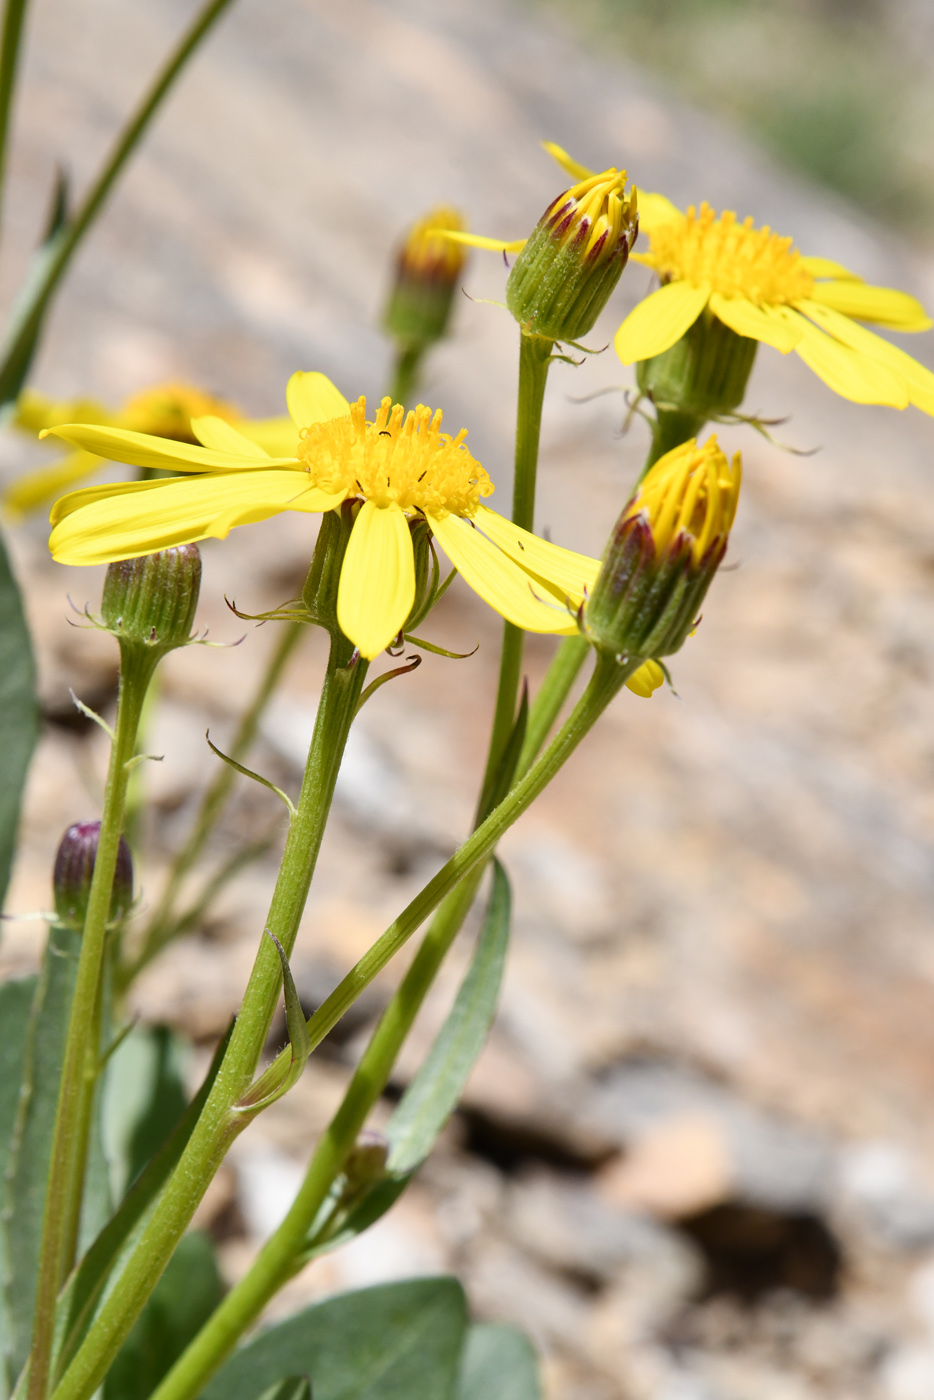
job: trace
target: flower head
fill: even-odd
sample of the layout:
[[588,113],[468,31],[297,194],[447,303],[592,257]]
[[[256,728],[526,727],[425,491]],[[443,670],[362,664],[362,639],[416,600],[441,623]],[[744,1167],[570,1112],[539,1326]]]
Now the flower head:
[[[283,442],[283,431],[288,427],[286,451],[293,450],[295,435],[289,419],[248,422],[236,407],[192,385],[171,381],[145,389],[128,399],[119,410],[112,410],[93,400],[54,401],[29,389],[22,392],[17,403],[12,425],[27,433],[39,435],[60,425],[80,423],[119,428],[192,444],[196,442],[191,429],[191,419],[209,414],[232,423],[274,452]],[[14,520],[38,508],[75,483],[94,474],[102,466],[102,455],[79,449],[47,465],[26,473],[5,490],[1,503]]]
[[649,236],[649,252],[632,255],[656,271],[662,284],[633,310],[618,330],[614,345],[624,365],[651,359],[669,350],[704,316],[712,316],[738,336],[770,345],[784,353],[794,350],[829,387],[851,401],[903,408],[911,403],[934,415],[934,375],[901,350],[857,323],[866,320],[904,333],[929,329],[933,324],[916,298],[898,290],[868,285],[840,264],[822,258],[802,256],[790,240],[727,211],[719,215],[705,203],[682,214],[665,201],[652,208],[642,224]]
[[412,530],[427,526],[470,586],[505,618],[528,631],[567,634],[577,631],[576,612],[597,575],[598,562],[553,545],[507,522],[482,503],[494,490],[488,476],[464,445],[465,431],[453,438],[441,431],[441,414],[421,406],[409,413],[385,398],[371,422],[363,398],[351,405],[322,374],[298,373],[289,381],[287,396],[296,446],[292,453],[273,457],[234,426],[213,415],[193,420],[194,444],[180,443],[128,430],[81,424],[62,425],[48,430],[78,448],[133,465],[186,472],[188,476],[87,488],[63,498],[53,509],[50,549],[61,563],[86,564],[126,559],[209,537],[225,538],[232,528],[286,512],[319,513],[351,505],[355,517],[341,571],[336,608],[340,627],[366,658],[373,658],[396,638],[412,611],[416,590]]
[[466,256],[462,245],[444,236],[448,232],[463,232],[464,222],[458,211],[448,206],[438,206],[412,226],[397,254],[395,275],[384,317],[385,328],[402,349],[422,350],[443,336],[447,328],[454,292],[463,270]]
[[648,472],[621,513],[605,554],[601,571],[584,611],[584,629],[595,646],[617,655],[659,657],[678,650],[694,626],[698,608],[725,553],[738,502],[741,480],[741,461],[738,453],[730,464],[712,435],[702,447],[692,440],[661,457]]
[[599,174],[581,170],[576,183],[551,201],[529,238],[511,242],[466,234],[447,234],[448,238],[485,248],[519,253],[506,285],[506,304],[525,333],[555,340],[576,340],[591,329],[623,271],[638,230],[636,190],[626,193],[627,171],[612,167]]

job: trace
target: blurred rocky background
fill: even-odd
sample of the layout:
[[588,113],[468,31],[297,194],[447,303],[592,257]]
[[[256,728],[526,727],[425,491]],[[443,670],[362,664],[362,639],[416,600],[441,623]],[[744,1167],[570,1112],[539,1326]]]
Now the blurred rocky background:
[[[741,428],[723,428],[720,441],[745,453],[748,481],[731,551],[699,632],[673,664],[676,691],[645,701],[624,693],[600,729],[503,846],[518,909],[500,1018],[461,1111],[415,1186],[380,1226],[296,1279],[272,1310],[378,1279],[456,1269],[478,1316],[518,1321],[540,1347],[550,1400],[928,1400],[934,1390],[934,763],[934,422],[918,413],[860,408],[837,399],[797,359],[762,350],[747,407],[788,421],[775,432],[798,456]],[[602,1],[570,10],[473,0],[241,0],[191,68],[87,246],[54,315],[32,382],[50,395],[97,395],[110,403],[159,380],[186,377],[260,415],[279,412],[291,370],[322,368],[351,396],[382,393],[390,359],[377,327],[391,249],[407,223],[439,198],[460,205],[478,231],[522,237],[563,183],[538,141],[555,139],[592,167],[623,163],[643,187],[747,213],[870,279],[934,299],[930,146],[931,13],[922,0],[834,5]],[[293,967],[311,1009],[452,849],[469,824],[495,678],[497,620],[459,585],[430,621],[429,637],[472,658],[435,658],[378,692],[355,729]],[[189,0],[35,0],[19,114],[0,291],[9,297],[37,237],[59,163],[82,186],[140,89],[194,8]],[[46,908],[51,860],[62,828],[99,811],[104,737],[76,713],[67,691],[106,711],[115,693],[115,652],[108,638],[74,627],[66,599],[97,606],[101,572],[52,566],[38,518],[11,534],[38,644],[46,730],[31,779],[10,913]],[[553,371],[546,409],[538,526],[566,545],[598,553],[646,451],[644,425],[621,434],[629,375],[609,352]],[[397,968],[354,1009],[290,1095],[241,1137],[201,1211],[233,1279],[280,1217]],[[274,637],[268,625],[229,649],[194,648],[170,658],[148,747],[165,758],[144,773],[152,810],[140,883],[150,907],[214,762],[202,735],[224,744]],[[145,974],[133,997],[139,1017],[172,1026],[190,1041],[192,1081],[240,998],[276,870],[275,849],[232,884],[210,917]],[[455,337],[435,355],[423,391],[501,484],[510,472],[516,329],[502,310],[503,260],[477,253],[466,272]],[[296,593],[310,553],[312,524],[296,515],[206,545],[201,620],[223,644],[244,634],[224,599],[256,612]],[[252,761],[294,791],[312,722],[324,648],[310,635],[270,713]],[[244,781],[211,853],[281,824],[275,799]],[[471,947],[464,935],[397,1071],[398,1093],[440,1022]],[[0,968],[15,975],[36,965],[42,924],[5,923]],[[649,282],[634,264],[589,343],[600,347]],[[2,459],[10,476],[48,453],[7,440]],[[534,640],[528,664],[540,674],[551,644]],[[934,366],[930,335],[908,346]]]

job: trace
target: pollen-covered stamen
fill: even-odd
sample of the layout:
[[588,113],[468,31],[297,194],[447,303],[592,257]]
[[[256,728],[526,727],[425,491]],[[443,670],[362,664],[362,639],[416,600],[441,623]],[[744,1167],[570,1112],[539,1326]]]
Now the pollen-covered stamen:
[[316,487],[334,494],[345,492],[384,507],[395,504],[409,514],[474,516],[481,498],[489,496],[494,489],[486,472],[463,445],[467,430],[461,430],[455,438],[441,432],[442,413],[421,405],[407,414],[402,406],[384,397],[372,423],[366,422],[366,400],[362,397],[350,407],[350,415],[303,428],[298,453]]
[[773,233],[768,226],[756,229],[750,216],[740,223],[734,212],[726,211],[719,217],[709,205],[702,203],[699,210],[692,206],[682,218],[664,223],[652,232],[649,251],[641,259],[655,269],[663,281],[686,281],[726,296],[743,296],[760,306],[793,303],[812,294],[814,282],[792,240]]

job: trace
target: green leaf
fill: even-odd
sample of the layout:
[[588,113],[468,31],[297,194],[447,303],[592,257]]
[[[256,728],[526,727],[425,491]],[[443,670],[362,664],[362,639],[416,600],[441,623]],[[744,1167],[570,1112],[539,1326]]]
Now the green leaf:
[[0,907],[3,902],[8,884],[17,831],[22,793],[29,762],[38,735],[39,712],[35,689],[35,673],[31,644],[20,595],[2,539],[0,539],[0,727],[4,736],[0,748]]
[[304,1069],[310,1054],[311,1045],[307,1024],[285,951],[278,939],[267,929],[266,934],[274,944],[279,955],[282,971],[287,1030],[290,1044],[290,1056],[280,1054],[269,1067],[232,1108],[232,1112],[253,1117],[283,1096],[294,1086]]
[[264,1394],[261,1400],[313,1400],[309,1378],[305,1376],[289,1376],[276,1385],[271,1387]]
[[463,1350],[460,1378],[455,1400],[541,1400],[542,1395],[537,1358],[529,1339],[518,1329],[507,1325],[483,1323],[474,1325],[469,1329]]
[[517,714],[504,748],[496,764],[486,775],[478,804],[477,825],[486,818],[501,802],[512,786],[523,747],[529,718],[528,681],[523,686],[521,698]]
[[[32,976],[0,985],[0,1115],[0,1182],[5,1178],[17,1118],[25,1066],[27,1034],[38,978]],[[7,1360],[12,1342],[12,1323],[6,1307],[6,1290],[0,1282],[0,1400],[6,1400],[14,1378],[8,1374]],[[0,1281],[5,1280],[9,1268],[6,1256],[6,1221],[0,1213]]]
[[388,1164],[390,1170],[399,1174],[412,1172],[427,1156],[459,1100],[484,1045],[495,1016],[508,945],[511,911],[511,894],[508,878],[499,861],[493,860],[493,889],[474,957],[453,1006],[426,1059],[403,1096],[387,1127],[391,1148]]
[[456,1279],[442,1277],[387,1284],[333,1297],[268,1330],[234,1354],[202,1394],[201,1400],[255,1400],[285,1377],[308,1374],[314,1400],[451,1400],[455,1392],[466,1321],[464,1293]]
[[59,1375],[67,1368],[87,1330],[108,1279],[121,1256],[130,1249],[143,1228],[158,1195],[182,1155],[212,1087],[226,1051],[233,1028],[233,1021],[218,1045],[203,1083],[174,1131],[136,1181],[112,1218],[102,1230],[67,1283],[59,1305],[60,1333],[56,1338],[55,1370]]
[[26,1362],[30,1343],[46,1187],[66,1034],[80,948],[80,933],[54,925],[50,934],[26,1029],[23,1082],[4,1185],[4,1220],[6,1275],[3,1281],[10,1332],[8,1347],[10,1374],[15,1377]]
[[119,1201],[182,1119],[188,1103],[184,1085],[186,1045],[167,1025],[135,1026],[108,1059],[104,1100],[104,1136],[115,1199]]
[[108,1373],[103,1389],[104,1400],[146,1400],[206,1321],[221,1300],[224,1292],[210,1237],[199,1231],[184,1236]]

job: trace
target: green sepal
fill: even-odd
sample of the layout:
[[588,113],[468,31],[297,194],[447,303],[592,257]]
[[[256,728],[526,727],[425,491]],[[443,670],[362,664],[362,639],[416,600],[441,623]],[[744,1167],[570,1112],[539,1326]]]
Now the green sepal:
[[[736,334],[706,307],[685,334],[667,350],[658,355],[637,363],[636,374],[639,390],[653,402],[659,412],[680,414],[700,424],[733,411],[742,403],[758,346],[757,340]],[[696,430],[680,440],[685,441],[696,435]],[[678,444],[670,441],[669,448]]]
[[231,1109],[230,1113],[256,1115],[285,1095],[294,1085],[302,1074],[310,1054],[310,1039],[306,1019],[290,969],[287,955],[278,939],[267,928],[266,935],[275,944],[281,964],[287,1028],[291,1052],[288,1057],[280,1054]]

